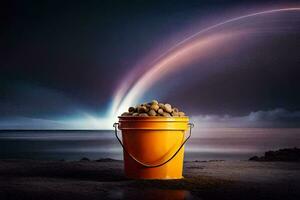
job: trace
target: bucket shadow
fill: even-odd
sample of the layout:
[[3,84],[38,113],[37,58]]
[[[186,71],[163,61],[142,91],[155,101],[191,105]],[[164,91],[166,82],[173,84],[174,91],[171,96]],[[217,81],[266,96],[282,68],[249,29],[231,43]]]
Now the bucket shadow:
[[134,190],[129,188],[121,190],[115,191],[110,192],[108,196],[110,200],[111,199],[134,200],[141,200],[139,199],[148,200],[158,200],[156,199],[163,200],[186,200],[193,199],[189,191],[183,190],[167,190],[151,188],[152,189],[144,189]]

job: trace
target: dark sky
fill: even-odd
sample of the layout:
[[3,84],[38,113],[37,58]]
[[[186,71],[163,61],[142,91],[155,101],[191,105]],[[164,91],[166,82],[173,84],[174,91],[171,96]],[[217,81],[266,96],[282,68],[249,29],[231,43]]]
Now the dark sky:
[[[209,26],[240,13],[244,14],[257,8],[297,5],[297,1],[282,2],[277,1],[215,1],[208,1],[10,1],[1,8],[1,33],[0,57],[1,61],[0,74],[0,120],[5,121],[19,117],[32,118],[52,119],[74,115],[82,111],[99,116],[106,112],[116,90],[125,76],[131,73],[132,69],[144,60],[151,59],[155,52],[160,52],[202,28]],[[274,34],[254,34],[249,41],[241,41],[242,47],[237,46],[225,56],[224,49],[231,47],[230,42],[223,46],[204,62],[195,62],[183,71],[175,72],[158,82],[144,95],[144,99],[156,98],[177,105],[192,115],[220,115],[243,116],[253,112],[283,109],[292,115],[300,109],[299,79],[300,75],[300,12],[296,14],[283,16],[285,24],[282,29],[276,29]],[[300,117],[296,113],[294,121],[300,125]],[[201,71],[198,66],[203,66],[212,70]],[[275,27],[277,22],[268,22]]]

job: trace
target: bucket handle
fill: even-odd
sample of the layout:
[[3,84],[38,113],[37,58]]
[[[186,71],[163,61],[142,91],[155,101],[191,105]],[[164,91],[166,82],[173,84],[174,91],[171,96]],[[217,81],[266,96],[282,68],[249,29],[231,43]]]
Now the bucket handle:
[[152,165],[146,164],[140,161],[127,151],[123,144],[121,140],[118,136],[118,132],[117,128],[119,124],[120,123],[114,123],[113,126],[115,129],[115,135],[118,140],[124,151],[125,152],[135,161],[144,167],[149,168],[154,168],[159,167],[164,165],[173,159],[178,153],[182,148],[189,138],[191,137],[192,129],[194,126],[194,124],[192,123],[188,123],[189,129],[189,134],[188,136],[180,146],[176,152],[168,159],[162,163],[154,165]]

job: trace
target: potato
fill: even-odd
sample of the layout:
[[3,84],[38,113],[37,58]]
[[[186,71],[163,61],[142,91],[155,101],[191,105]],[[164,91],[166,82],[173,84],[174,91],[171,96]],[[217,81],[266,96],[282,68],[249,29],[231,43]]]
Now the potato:
[[120,116],[131,116],[131,114],[127,112],[125,112]]
[[152,102],[152,106],[153,104],[157,104],[158,106],[158,101],[156,100],[152,100],[151,104]]
[[179,110],[178,108],[174,108],[173,107],[172,112],[177,112],[178,114]]
[[179,111],[179,109],[175,107],[170,106],[172,105],[167,103],[166,104],[160,103],[156,100],[152,100],[152,101],[147,103],[147,102],[140,104],[139,104],[135,107],[130,107],[128,108],[128,112],[124,112],[121,116],[130,116],[139,117],[139,116],[143,117],[154,116],[173,117],[184,117],[186,113]]
[[164,109],[164,104],[162,103],[160,103],[158,104],[160,108]]
[[155,110],[153,111],[158,111],[159,107],[158,104],[152,104],[150,107],[150,109]]
[[177,117],[179,116],[179,113],[177,112],[172,112],[172,116]]
[[137,107],[138,113],[144,113],[148,111],[148,108],[147,107],[142,105],[143,106],[139,106]]
[[164,117],[171,117],[171,115],[169,113],[165,112],[163,114]]
[[135,108],[133,107],[129,107],[128,111],[131,113],[133,113],[135,110]]
[[179,116],[181,117],[185,116],[185,113],[183,112],[179,112]]
[[150,116],[146,113],[140,113],[139,116],[143,117],[147,117]]
[[157,114],[155,110],[151,109],[148,113],[149,116],[156,116],[156,114]]
[[172,108],[170,104],[165,104],[165,109],[164,110],[169,113],[173,112],[172,111]]
[[157,113],[158,111],[158,114],[162,115],[164,113],[163,109],[159,108],[161,109],[158,109]]

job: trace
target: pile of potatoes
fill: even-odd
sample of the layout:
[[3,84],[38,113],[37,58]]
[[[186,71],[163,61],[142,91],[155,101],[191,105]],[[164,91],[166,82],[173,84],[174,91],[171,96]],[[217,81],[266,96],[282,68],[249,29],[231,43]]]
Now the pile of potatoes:
[[185,115],[185,113],[178,110],[178,108],[172,107],[170,104],[166,103],[167,104],[160,103],[156,100],[152,100],[152,102],[140,104],[135,107],[129,107],[128,112],[124,112],[121,116],[139,116],[143,117],[154,116],[173,117],[184,117]]

